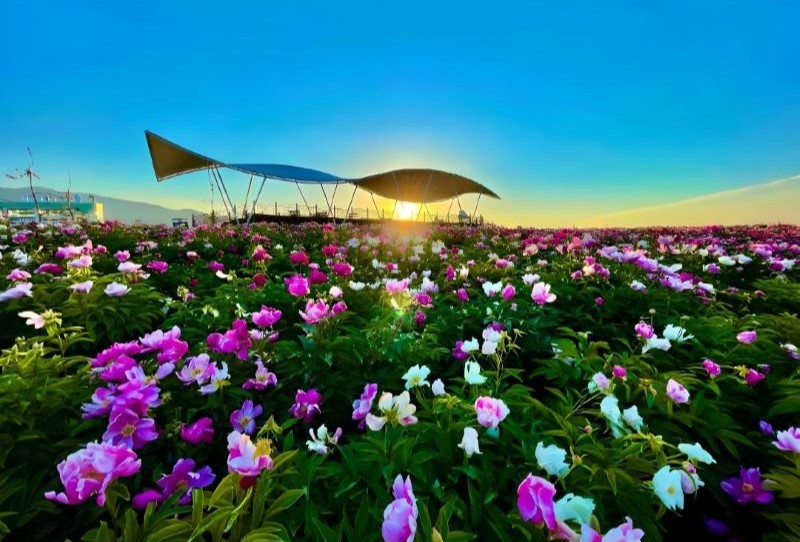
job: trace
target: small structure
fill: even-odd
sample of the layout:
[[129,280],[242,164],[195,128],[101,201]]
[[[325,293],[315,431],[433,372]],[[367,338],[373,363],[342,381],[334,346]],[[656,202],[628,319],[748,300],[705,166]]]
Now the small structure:
[[0,201],[0,213],[11,223],[32,223],[55,224],[69,222],[77,218],[81,218],[91,221],[104,221],[103,204],[98,202],[82,202],[77,197],[69,201],[65,199],[56,199],[52,196],[47,196],[44,200],[38,203],[39,213],[37,217],[36,203],[32,201]]
[[[212,187],[216,185],[229,219],[238,223],[242,215],[248,223],[256,213],[256,206],[268,179],[295,184],[307,209],[307,216],[317,219],[348,219],[351,215],[352,204],[357,190],[362,189],[370,194],[378,216],[382,216],[373,195],[395,200],[392,216],[399,202],[411,202],[419,204],[417,220],[424,210],[430,219],[435,219],[428,209],[428,204],[450,200],[450,209],[455,201],[459,204],[459,221],[463,222],[462,215],[466,215],[471,222],[476,216],[478,204],[482,195],[499,199],[497,194],[482,184],[458,174],[432,169],[409,168],[393,170],[362,177],[343,177],[308,168],[287,165],[225,162],[191,151],[149,131],[144,131],[157,181],[197,171],[208,170],[213,180],[209,180]],[[231,198],[219,169],[233,170],[250,175],[244,204],[239,213]],[[313,213],[300,185],[319,185],[325,198],[327,208],[318,209],[315,205]],[[338,218],[333,202],[337,189],[343,185],[353,186],[353,191],[347,209]],[[465,194],[479,194],[472,215],[462,208],[459,196]],[[249,199],[254,179],[260,179],[261,183],[252,202],[252,212],[248,213]],[[332,191],[329,200],[326,188]],[[300,216],[299,205],[295,212]]]

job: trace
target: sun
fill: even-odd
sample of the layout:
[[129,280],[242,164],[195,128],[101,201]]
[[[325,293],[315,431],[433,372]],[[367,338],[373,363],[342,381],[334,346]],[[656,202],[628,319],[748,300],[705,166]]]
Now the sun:
[[408,202],[400,201],[397,205],[396,212],[396,216],[401,220],[410,220],[416,217],[419,208],[418,204]]

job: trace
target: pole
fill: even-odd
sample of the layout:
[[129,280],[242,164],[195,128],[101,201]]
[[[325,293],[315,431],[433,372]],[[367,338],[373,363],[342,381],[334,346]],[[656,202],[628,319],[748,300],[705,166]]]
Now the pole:
[[345,218],[346,219],[348,218],[350,214],[350,210],[354,199],[355,194],[359,186],[355,185],[354,190],[352,194],[351,199],[349,203],[346,211]]

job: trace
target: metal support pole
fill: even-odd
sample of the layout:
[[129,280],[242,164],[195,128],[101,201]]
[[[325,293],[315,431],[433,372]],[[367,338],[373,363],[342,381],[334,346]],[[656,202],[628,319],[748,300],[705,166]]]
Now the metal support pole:
[[217,174],[216,168],[212,168],[211,171],[212,175],[217,186],[218,191],[222,200],[223,204],[227,214],[230,221],[233,221],[233,218],[224,194],[223,191],[224,184],[220,187],[220,179]]
[[296,180],[295,183],[302,198],[309,214],[311,213],[310,207],[306,200],[302,191],[300,188],[299,184]]
[[[247,210],[247,204],[252,185],[253,178],[253,174],[251,174],[250,177],[244,201],[243,207],[243,211],[246,216]],[[246,222],[248,223],[250,222],[249,218],[245,217],[246,218],[247,218]]]
[[394,204],[391,216],[392,219],[394,219],[395,211],[398,204],[398,200],[396,199]]
[[235,216],[235,208],[227,190],[226,186],[219,170],[215,165],[214,169],[227,199],[229,206],[231,209],[231,214],[233,214],[233,220],[235,220],[237,225],[239,224],[238,216]]
[[377,217],[379,219],[380,219],[381,215],[380,211],[375,200],[374,195],[371,191],[370,193],[371,197],[374,205],[376,209]]
[[323,183],[320,183],[320,186],[323,192],[323,194],[325,198],[328,209],[328,213],[330,214],[331,208],[331,204],[328,199],[327,196]]
[[471,221],[475,219],[474,218],[477,212],[477,210],[481,195],[483,194],[479,193],[476,203],[473,213],[472,218],[471,216]]
[[[255,215],[256,213],[256,207],[266,181],[266,177],[262,177],[262,182],[258,191],[255,198],[254,198],[252,206],[253,211],[252,214]],[[252,217],[251,217],[249,218],[248,219],[248,225],[250,222]],[[276,204],[277,206],[277,201]]]
[[348,205],[345,216],[345,219],[348,219],[350,214],[351,207],[358,187],[359,186],[355,185],[354,190],[352,194],[351,199]]

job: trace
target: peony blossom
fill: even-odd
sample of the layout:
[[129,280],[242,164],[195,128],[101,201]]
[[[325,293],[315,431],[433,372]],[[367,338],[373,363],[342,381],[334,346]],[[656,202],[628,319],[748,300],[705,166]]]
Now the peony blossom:
[[706,371],[710,378],[715,378],[721,374],[721,369],[719,365],[710,359],[703,360],[703,367]]
[[71,454],[58,465],[57,469],[65,491],[60,493],[50,491],[44,494],[46,499],[66,504],[80,504],[95,495],[98,506],[104,506],[106,498],[105,492],[109,485],[119,478],[132,476],[141,470],[141,462],[136,453],[124,445],[114,445],[107,442],[101,443],[89,443],[85,448]]
[[131,449],[135,450],[143,447],[146,443],[158,439],[158,433],[155,426],[155,420],[148,418],[142,418],[133,411],[126,408],[120,410],[116,413],[112,412],[112,416],[110,422],[106,431],[103,435],[103,441],[116,445],[122,444]]
[[397,475],[392,488],[394,499],[384,510],[382,527],[381,532],[384,542],[413,542],[417,528],[418,510],[410,478],[409,476],[404,481],[401,475]]
[[213,420],[209,417],[203,417],[189,425],[181,424],[180,429],[180,438],[186,442],[196,445],[203,443],[209,444],[213,442]]
[[682,453],[686,454],[689,460],[701,463],[710,464],[716,463],[716,460],[698,443],[693,444],[682,443],[677,446]]
[[655,332],[653,326],[644,322],[639,322],[634,328],[637,335],[642,338],[647,339],[653,338],[655,336]]
[[668,509],[672,510],[679,509],[683,509],[684,503],[684,493],[682,487],[681,471],[677,469],[672,469],[668,466],[664,466],[656,472],[652,481],[655,494]]
[[227,462],[229,472],[236,472],[244,477],[254,477],[259,475],[263,470],[272,468],[273,462],[270,456],[271,450],[271,446],[268,439],[258,439],[256,443],[253,443],[250,436],[233,430],[227,437],[228,447],[229,452]]
[[405,388],[409,390],[414,387],[431,386],[427,379],[430,374],[430,369],[424,365],[415,365],[408,370],[401,378],[406,381]]
[[444,384],[441,379],[437,379],[432,383],[431,388],[434,396],[440,396],[446,393]]
[[307,324],[316,324],[327,319],[332,315],[330,311],[329,306],[325,301],[321,300],[313,301],[309,299],[306,305],[305,311],[299,311],[300,315]]
[[761,504],[770,504],[774,499],[774,495],[771,491],[764,487],[764,481],[761,476],[760,468],[747,468],[741,467],[739,477],[730,477],[722,481],[720,484],[721,489],[727,493],[733,500],[740,504],[746,504],[751,502],[755,502]]
[[45,320],[44,316],[39,314],[32,311],[25,311],[18,314],[19,317],[26,319],[26,325],[30,325],[34,327],[34,329],[41,329],[45,324]]
[[256,426],[255,419],[263,412],[263,408],[259,405],[255,405],[251,400],[245,400],[240,408],[231,413],[229,420],[234,430],[242,433],[253,434]]
[[310,294],[309,281],[301,275],[294,275],[294,276],[285,278],[284,281],[288,292],[295,297],[303,297]]
[[531,297],[536,304],[541,306],[549,303],[553,303],[558,297],[554,294],[550,293],[551,286],[543,282],[538,282],[532,287]]
[[120,297],[126,295],[130,290],[130,288],[122,284],[115,282],[111,282],[104,290],[105,294],[110,297]]
[[264,328],[271,327],[280,320],[282,313],[280,310],[262,305],[260,311],[252,313],[251,318],[254,325]]
[[483,396],[476,399],[474,406],[476,413],[478,423],[484,427],[488,427],[497,428],[500,422],[506,418],[510,411],[506,404],[500,399],[496,399],[487,396]]
[[315,388],[311,388],[307,391],[298,389],[295,396],[295,402],[289,410],[294,417],[302,419],[306,423],[310,423],[316,414],[321,412],[320,406],[323,400],[322,396]]
[[463,449],[467,457],[470,457],[475,454],[481,454],[479,447],[478,437],[478,433],[473,427],[465,427],[461,442],[458,446],[459,448]]
[[546,471],[551,476],[561,476],[569,470],[569,466],[565,461],[567,451],[555,445],[544,446],[542,442],[538,442],[535,451],[535,456],[539,467]]
[[670,324],[665,327],[663,331],[663,337],[671,341],[676,342],[684,342],[695,337],[691,334],[687,334],[687,330],[679,326],[675,326]]
[[416,406],[410,403],[410,397],[407,390],[397,396],[393,396],[390,392],[384,392],[381,396],[378,402],[378,407],[381,412],[382,416],[376,416],[370,413],[366,414],[366,423],[369,428],[374,431],[380,431],[387,422],[393,425],[398,424],[404,426],[417,423],[417,419],[414,415],[416,411]]
[[677,404],[684,404],[689,402],[690,398],[690,392],[681,384],[673,379],[669,379],[666,388],[667,395]]
[[518,487],[517,494],[517,505],[522,519],[540,527],[543,523],[549,530],[554,530],[557,523],[554,506],[555,486],[546,480],[529,474]]
[[481,369],[480,364],[474,361],[466,361],[464,365],[464,378],[467,383],[471,385],[480,385],[486,382],[487,378],[480,373]]
[[777,432],[776,437],[777,440],[773,442],[774,446],[780,450],[788,452],[800,453],[800,429],[792,426],[786,430]]
[[337,428],[333,435],[329,434],[327,427],[323,424],[315,432],[314,429],[309,429],[310,440],[306,441],[306,444],[309,451],[315,452],[321,455],[326,455],[329,450],[329,446],[337,444],[342,434],[342,428]]
[[0,292],[0,302],[4,302],[13,299],[18,299],[24,297],[33,297],[32,289],[34,285],[31,283],[24,282],[15,284],[4,292]]
[[736,337],[739,343],[746,344],[751,344],[755,342],[757,338],[757,331],[744,331],[737,334]]

